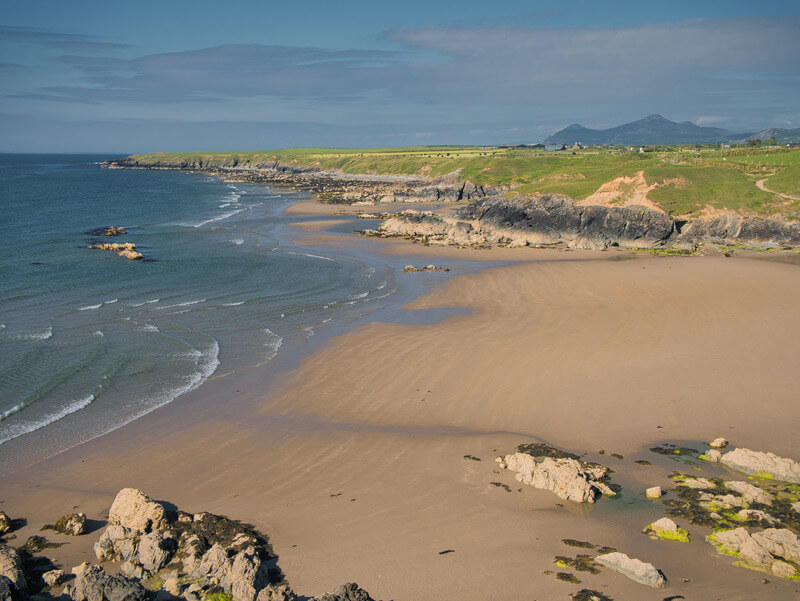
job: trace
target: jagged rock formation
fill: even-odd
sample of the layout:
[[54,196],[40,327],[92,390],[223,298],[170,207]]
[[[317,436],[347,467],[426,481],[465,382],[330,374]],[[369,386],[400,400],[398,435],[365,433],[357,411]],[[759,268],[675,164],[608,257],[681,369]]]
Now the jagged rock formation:
[[615,496],[615,492],[602,481],[608,473],[608,469],[595,463],[591,465],[569,457],[556,458],[546,457],[538,462],[530,453],[518,452],[495,459],[502,468],[517,472],[515,479],[519,482],[537,488],[551,491],[564,500],[593,503],[601,495]]
[[365,230],[364,234],[382,237],[399,237],[437,245],[478,246],[504,245],[509,247],[563,245],[569,248],[600,249],[617,246],[631,248],[671,248],[690,251],[700,243],[743,243],[770,248],[800,245],[800,224],[790,224],[777,219],[742,217],[734,213],[688,222],[677,221],[665,213],[642,206],[616,207],[577,204],[569,197],[551,193],[532,197],[518,196],[513,198],[489,197],[462,207],[453,218],[428,212],[405,211],[388,218],[378,230]]
[[636,582],[656,588],[664,588],[667,584],[667,580],[663,573],[651,564],[628,556],[619,552],[616,552],[603,555],[599,555],[596,559],[598,563],[618,572]]

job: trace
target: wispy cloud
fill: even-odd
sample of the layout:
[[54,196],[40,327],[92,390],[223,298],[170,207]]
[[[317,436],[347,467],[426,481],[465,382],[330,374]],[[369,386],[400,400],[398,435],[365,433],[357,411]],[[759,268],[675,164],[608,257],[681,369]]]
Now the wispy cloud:
[[128,45],[105,41],[94,36],[51,31],[27,27],[0,26],[0,40],[10,40],[18,42],[26,42],[42,44],[65,51],[82,52],[99,52],[124,49],[129,47]]

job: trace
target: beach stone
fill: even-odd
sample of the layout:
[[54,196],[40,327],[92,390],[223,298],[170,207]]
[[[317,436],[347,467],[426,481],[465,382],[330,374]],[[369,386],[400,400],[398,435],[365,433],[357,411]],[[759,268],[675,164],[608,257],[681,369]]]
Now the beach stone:
[[141,533],[148,533],[152,530],[165,528],[167,522],[166,509],[160,504],[153,501],[146,495],[137,489],[125,488],[118,493],[110,509],[108,521],[112,525],[119,525],[131,531]]
[[23,571],[23,565],[22,560],[17,550],[5,544],[0,544],[0,576],[7,578],[17,591],[24,591],[28,585]]
[[722,455],[721,462],[731,468],[747,474],[768,474],[773,477],[780,480],[793,483],[800,483],[800,463],[789,458],[780,457],[772,453],[756,451],[744,448],[738,448]]
[[797,535],[793,532],[787,529],[780,529],[770,528],[761,532],[757,532],[752,535],[752,539],[771,554],[791,561],[800,562],[800,542]]
[[178,578],[170,578],[164,581],[163,589],[169,593],[174,596],[180,596],[181,592],[181,588],[180,583]]
[[145,601],[148,597],[146,589],[137,581],[118,575],[110,575],[100,566],[93,565],[83,569],[77,574],[74,582],[66,585],[63,592],[74,601]]
[[10,532],[13,531],[13,522],[5,512],[0,512],[0,536],[1,536]]
[[760,510],[742,509],[737,514],[738,518],[745,521],[749,520],[756,519],[770,525],[774,525],[777,521],[771,516]]
[[645,493],[647,498],[654,499],[660,498],[663,495],[661,486],[656,486],[646,489]]
[[665,576],[656,568],[652,564],[630,557],[625,554],[618,552],[597,556],[596,559],[597,562],[639,583],[656,588],[661,588],[666,586],[667,580]]
[[668,532],[673,532],[677,533],[679,529],[678,524],[669,518],[665,517],[650,524],[647,528],[655,532],[665,531]]
[[54,569],[49,571],[42,574],[42,578],[46,585],[50,587],[57,586],[63,582],[65,574],[63,570],[58,569]]
[[747,482],[741,481],[730,481],[728,482],[724,482],[724,486],[730,490],[740,493],[748,503],[756,502],[768,505],[772,503],[773,499],[772,495],[762,490],[762,489]]
[[678,483],[678,486],[682,486],[694,489],[704,490],[716,488],[716,485],[707,479],[705,478],[698,478],[688,477]]
[[723,448],[727,447],[729,443],[728,442],[725,438],[719,437],[710,442],[709,445],[710,446],[717,449]]
[[722,454],[719,450],[711,449],[704,454],[701,458],[702,459],[704,458],[707,462],[718,463],[721,461]]
[[794,503],[792,503],[791,507],[795,512],[800,513],[800,501]]
[[351,582],[343,585],[331,592],[324,595],[317,600],[321,601],[374,601],[374,599],[363,589],[359,587],[356,583]]
[[53,529],[61,533],[68,535],[76,536],[84,534],[86,531],[86,516],[83,512],[63,516],[58,519]]

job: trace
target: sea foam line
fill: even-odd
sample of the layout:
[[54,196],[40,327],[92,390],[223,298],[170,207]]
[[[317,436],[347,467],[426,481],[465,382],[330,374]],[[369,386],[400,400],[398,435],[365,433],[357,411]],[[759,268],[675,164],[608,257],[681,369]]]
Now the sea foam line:
[[[11,426],[5,434],[0,434],[0,445],[20,436],[34,431],[51,424],[90,405],[96,399],[93,394],[68,404],[55,413],[50,414],[39,420],[15,425]],[[11,413],[5,412],[3,418],[4,420]],[[20,410],[25,406],[19,406],[14,413]]]

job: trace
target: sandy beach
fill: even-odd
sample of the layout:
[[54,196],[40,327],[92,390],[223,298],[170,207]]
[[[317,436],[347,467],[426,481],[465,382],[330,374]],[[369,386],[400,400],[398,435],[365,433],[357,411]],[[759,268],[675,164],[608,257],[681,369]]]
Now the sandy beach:
[[[16,534],[21,542],[64,513],[84,511],[99,529],[117,490],[131,486],[190,511],[210,511],[251,523],[269,535],[285,577],[300,595],[317,595],[354,580],[376,599],[407,601],[424,599],[461,600],[565,599],[581,588],[597,589],[615,600],[712,599],[798,599],[799,584],[738,567],[703,540],[709,529],[681,523],[693,536],[690,545],[647,538],[641,528],[665,514],[662,502],[644,499],[645,487],[674,487],[667,474],[686,465],[648,450],[664,441],[694,446],[723,435],[735,445],[800,459],[798,440],[800,374],[795,358],[800,350],[800,270],[791,264],[740,257],[655,257],[620,251],[599,252],[522,249],[458,250],[325,234],[334,208],[303,202],[289,209],[292,215],[319,217],[296,228],[302,244],[358,244],[368,251],[434,258],[443,265],[459,258],[506,264],[458,274],[402,309],[407,312],[457,307],[458,313],[430,325],[371,322],[330,340],[295,368],[276,375],[257,369],[215,380],[115,432],[2,478],[0,510],[28,521]],[[546,442],[611,467],[624,494],[589,505],[563,501],[550,492],[523,486],[493,461],[526,442]],[[580,585],[557,580],[553,558],[582,551],[563,544],[565,538],[613,547],[657,566],[670,578],[667,590],[649,589],[607,569],[595,574],[576,572]],[[100,531],[76,538],[48,533],[50,540],[67,543],[48,554],[68,568],[89,559]]]

